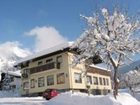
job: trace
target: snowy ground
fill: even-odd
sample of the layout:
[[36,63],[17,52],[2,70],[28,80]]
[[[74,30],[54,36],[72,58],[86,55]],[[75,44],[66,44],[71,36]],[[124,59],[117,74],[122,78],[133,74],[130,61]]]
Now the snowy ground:
[[46,104],[47,102],[47,101],[41,97],[35,97],[37,98],[30,97],[32,98],[26,97],[22,98],[24,97],[14,97],[16,98],[12,97],[10,98],[0,98],[0,105],[48,105]]
[[126,93],[130,94],[134,97],[139,101],[140,101],[140,92],[137,92],[133,93],[128,89],[119,89],[119,93]]
[[112,95],[101,96],[103,95],[95,96],[92,95],[88,96],[87,94],[81,93],[75,93],[73,94],[69,92],[61,94],[57,97],[56,97],[53,99],[47,102],[47,105],[140,105],[140,102],[138,101],[130,95],[127,93],[122,93],[118,95],[117,99],[116,101]]
[[[79,93],[75,92],[77,93],[66,92],[66,93],[59,94],[58,96],[54,98],[49,101],[47,101],[41,97],[11,97],[7,98],[9,97],[5,97],[1,98],[3,97],[1,96],[0,101],[0,105],[140,105],[140,102],[138,101],[133,97],[127,93],[120,92],[120,93],[117,98],[117,100],[115,100],[113,96],[111,94],[109,95],[104,96],[102,95],[94,96],[92,95],[88,96],[87,94],[83,93]],[[139,95],[137,94],[140,99],[140,93]],[[2,93],[0,94],[1,95],[2,95]]]

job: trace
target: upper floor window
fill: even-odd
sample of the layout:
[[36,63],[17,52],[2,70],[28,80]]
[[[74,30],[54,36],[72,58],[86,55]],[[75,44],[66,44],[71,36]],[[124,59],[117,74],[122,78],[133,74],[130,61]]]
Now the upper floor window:
[[97,77],[93,77],[93,81],[94,85],[98,85],[98,78]]
[[91,76],[87,76],[87,84],[92,84],[92,77]]
[[49,63],[53,61],[52,57],[51,59],[47,59],[46,62],[47,63]]
[[28,69],[24,69],[23,72],[23,74],[29,74],[29,70]]
[[26,63],[23,63],[20,65],[21,69],[25,68],[29,66],[29,62],[24,62]]
[[38,64],[38,65],[42,65],[43,63],[43,61],[39,61]]
[[51,59],[47,59],[46,61],[46,65],[44,66],[45,70],[54,69],[55,67],[55,61],[54,63],[52,57]]
[[65,82],[65,77],[64,73],[60,73],[58,74],[57,75],[57,84],[64,84]]
[[57,64],[56,63],[57,69],[59,69],[61,68],[62,60],[62,56],[60,55],[61,56],[57,56],[56,60]]
[[29,69],[24,69],[22,73],[22,77],[24,78],[28,78],[28,77],[30,73]]
[[44,79],[44,77],[40,77],[39,79],[38,77],[38,87],[41,87],[45,86]]
[[74,73],[75,84],[76,83],[82,83],[82,81],[81,74],[79,73]]

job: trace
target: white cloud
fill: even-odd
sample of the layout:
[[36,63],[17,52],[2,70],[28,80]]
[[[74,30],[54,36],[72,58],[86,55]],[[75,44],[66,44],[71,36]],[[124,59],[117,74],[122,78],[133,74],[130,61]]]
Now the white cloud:
[[48,27],[44,26],[42,27],[36,27],[31,30],[30,31],[25,33],[27,35],[31,36],[35,36],[35,51],[39,51],[50,48],[59,44],[61,44],[67,42],[65,38],[61,37],[63,36],[61,35],[60,34],[54,27]]
[[9,42],[7,42],[0,44],[0,58],[4,59],[8,59],[14,56],[17,56],[21,58],[28,56],[28,55],[32,53],[27,49],[21,48],[21,44],[18,42],[17,41],[11,42],[7,41]]

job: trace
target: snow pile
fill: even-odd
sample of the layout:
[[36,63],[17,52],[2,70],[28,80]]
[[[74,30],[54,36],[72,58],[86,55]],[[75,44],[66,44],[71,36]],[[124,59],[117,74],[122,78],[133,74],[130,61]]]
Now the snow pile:
[[65,92],[67,93],[63,93],[52,99],[48,102],[47,101],[47,105],[140,105],[140,102],[139,102],[134,98],[130,95],[126,93],[123,93],[119,95],[118,96],[116,101],[112,95],[103,96],[99,95],[101,96],[94,96],[92,95],[88,96],[87,94],[83,93],[73,93],[73,94],[70,92]]

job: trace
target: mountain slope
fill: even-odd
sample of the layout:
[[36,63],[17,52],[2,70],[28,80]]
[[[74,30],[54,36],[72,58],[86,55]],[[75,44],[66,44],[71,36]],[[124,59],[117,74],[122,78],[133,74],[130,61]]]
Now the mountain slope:
[[125,73],[131,70],[136,70],[134,69],[140,68],[140,60],[136,61],[132,63],[121,67],[120,70],[121,73]]
[[14,63],[18,60],[20,60],[20,59],[25,57],[31,54],[31,52],[29,50],[21,48],[19,44],[16,42],[7,42],[3,44],[0,44],[0,71],[14,70],[13,67]]

